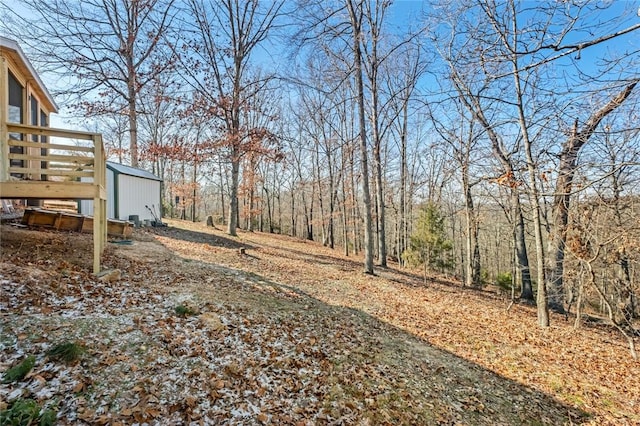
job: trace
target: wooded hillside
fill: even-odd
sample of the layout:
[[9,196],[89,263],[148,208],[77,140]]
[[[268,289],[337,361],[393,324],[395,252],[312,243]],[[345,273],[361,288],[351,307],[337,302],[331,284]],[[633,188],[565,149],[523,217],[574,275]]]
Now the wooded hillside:
[[109,243],[104,264],[112,272],[100,279],[89,273],[91,238],[83,234],[17,229],[3,225],[0,258],[0,418],[12,421],[54,416],[62,424],[173,424],[178,423],[303,425],[344,424],[595,425],[632,425],[640,422],[640,381],[624,340],[610,327],[592,324],[579,331],[555,315],[552,326],[543,330],[531,327],[535,308],[519,305],[507,310],[509,298],[492,292],[463,288],[458,283],[431,276],[425,286],[420,270],[414,273],[393,265],[376,276],[362,273],[361,263],[314,242],[263,233],[239,232],[239,238],[230,238],[221,231],[188,222],[170,220],[171,227],[148,232],[136,230],[130,244]]
[[318,242],[362,263],[366,273],[379,273],[391,260],[424,270],[424,278],[437,271],[474,288],[497,284],[515,299],[536,304],[538,325],[550,325],[549,310],[574,316],[576,329],[593,315],[610,323],[626,340],[634,358],[638,308],[638,162],[639,20],[634,2],[532,2],[475,0],[406,2],[349,0],[249,1],[162,0],[98,2],[24,0],[17,9],[12,2],[3,3],[1,30],[19,40],[67,108],[67,113],[103,133],[112,159],[146,168],[164,179],[163,215],[202,222],[207,216],[233,236],[241,229],[284,234]]

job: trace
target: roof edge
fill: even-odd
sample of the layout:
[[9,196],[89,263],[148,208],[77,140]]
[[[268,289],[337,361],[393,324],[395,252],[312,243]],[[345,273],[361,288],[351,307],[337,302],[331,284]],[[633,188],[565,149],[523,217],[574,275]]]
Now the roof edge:
[[163,182],[163,179],[150,172],[146,170],[122,164],[110,161],[106,161],[107,168],[118,174],[122,174],[130,176],[143,178],[160,182]]
[[53,113],[58,113],[59,109],[57,104],[50,93],[47,88],[42,81],[38,73],[36,72],[31,63],[20,46],[17,41],[8,38],[0,35],[0,47],[2,47],[15,51],[20,59],[25,65],[31,74],[32,78],[36,81],[46,97],[53,107]]

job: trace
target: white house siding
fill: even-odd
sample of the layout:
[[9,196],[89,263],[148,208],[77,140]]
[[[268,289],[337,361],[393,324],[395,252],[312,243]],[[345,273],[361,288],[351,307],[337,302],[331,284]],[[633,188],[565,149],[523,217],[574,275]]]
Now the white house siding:
[[155,209],[156,214],[160,216],[160,182],[133,176],[118,174],[119,181],[117,186],[118,206],[119,219],[128,220],[130,215],[137,215],[141,221],[147,219],[154,220],[153,216],[145,206]]

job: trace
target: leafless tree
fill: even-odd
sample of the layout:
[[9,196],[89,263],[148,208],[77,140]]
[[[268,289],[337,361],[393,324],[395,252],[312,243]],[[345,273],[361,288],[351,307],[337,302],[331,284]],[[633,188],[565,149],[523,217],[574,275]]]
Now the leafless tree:
[[177,42],[174,46],[175,51],[184,53],[180,56],[183,74],[189,84],[203,96],[207,98],[212,108],[216,109],[224,131],[222,143],[228,147],[231,172],[228,228],[227,232],[231,235],[237,235],[239,211],[238,198],[238,189],[242,156],[251,150],[255,142],[254,131],[243,120],[243,110],[255,107],[252,103],[256,95],[264,89],[271,76],[267,75],[261,77],[257,74],[250,75],[251,57],[257,46],[264,42],[269,34],[275,27],[284,5],[282,0],[264,4],[256,0],[245,1],[235,0],[227,0],[216,2],[209,2],[202,0],[189,0],[188,23],[185,29],[185,37],[191,37]]
[[[518,149],[517,140],[508,145],[501,133],[504,120],[500,115],[502,106],[498,100],[506,96],[504,88],[499,86],[495,88],[495,83],[484,67],[478,68],[478,62],[482,62],[483,56],[476,55],[494,46],[483,38],[479,38],[483,33],[482,25],[487,24],[473,15],[467,16],[474,9],[472,3],[456,7],[448,12],[448,21],[451,26],[449,33],[441,36],[435,33],[439,54],[446,63],[444,72],[448,73],[454,92],[453,97],[460,101],[482,128],[485,136],[489,141],[493,156],[497,161],[497,173],[493,172],[492,182],[507,189],[509,196],[510,215],[514,224],[513,241],[522,290],[520,297],[525,300],[533,300],[529,262],[527,250],[525,224],[521,199],[521,191],[516,154]],[[459,18],[467,15],[466,19]]]
[[[515,138],[520,149],[516,152],[524,163],[524,177],[513,184],[522,184],[528,196],[536,248],[538,293],[537,298],[539,324],[544,327],[549,324],[547,287],[554,289],[545,268],[545,254],[551,259],[558,259],[558,253],[550,245],[552,253],[544,252],[544,200],[541,190],[543,175],[543,154],[554,150],[555,146],[543,143],[557,138],[550,130],[551,117],[554,113],[567,110],[566,105],[576,105],[577,97],[571,93],[571,85],[551,72],[548,64],[563,61],[574,68],[573,76],[594,92],[606,90],[604,84],[599,87],[595,84],[607,74],[611,79],[622,62],[609,62],[602,73],[598,74],[584,72],[566,57],[571,53],[579,53],[590,47],[629,33],[640,27],[633,25],[621,30],[613,26],[613,20],[595,25],[587,19],[590,13],[599,12],[597,5],[586,3],[565,5],[555,4],[527,5],[510,0],[498,2],[479,0],[467,3],[463,10],[468,19],[458,21],[471,23],[459,25],[463,31],[454,31],[452,37],[458,50],[462,47],[473,52],[466,64],[476,66],[489,90],[477,97],[471,105],[479,122],[492,123],[488,118],[501,120],[503,132],[514,133],[507,123],[517,126],[518,132]],[[590,134],[591,125],[599,123],[598,117],[626,99],[625,93],[633,89],[637,77],[630,76],[622,89],[603,109],[595,108],[591,116],[586,118],[584,127],[575,131],[569,139],[577,140]],[[470,87],[457,67],[451,67],[450,71],[460,91],[467,94]],[[479,111],[485,111],[488,101],[501,108],[482,118]],[[592,34],[582,43],[571,43],[566,40],[583,34]],[[560,222],[550,223],[551,233],[564,232]],[[568,142],[568,154],[558,154],[572,164],[572,143]],[[559,184],[563,185],[564,172],[559,172]],[[545,85],[557,87],[553,92],[544,89]],[[571,193],[560,187],[559,194]],[[558,217],[558,201],[553,206]],[[519,179],[515,173],[508,179]],[[552,162],[550,155],[546,161]],[[555,236],[550,241],[558,241]]]
[[139,161],[138,144],[138,128],[139,96],[144,87],[173,65],[172,58],[158,52],[162,49],[162,41],[170,29],[174,15],[173,0],[88,0],[81,2],[65,0],[52,1],[38,0],[23,0],[20,5],[31,13],[27,16],[17,16],[15,11],[5,14],[8,33],[18,38],[29,50],[33,59],[43,70],[57,74],[66,87],[57,87],[56,93],[70,95],[75,105],[87,116],[96,115],[127,114],[129,122],[130,162],[135,167]]
[[[409,177],[408,162],[410,138],[410,116],[415,115],[418,94],[417,86],[421,78],[426,72],[427,64],[421,51],[422,47],[417,43],[418,39],[414,39],[416,43],[407,43],[398,50],[391,62],[394,66],[388,66],[383,78],[386,85],[386,92],[392,95],[389,100],[390,115],[392,119],[392,130],[395,134],[394,140],[399,156],[399,168],[400,168],[397,217],[396,222],[396,256],[399,262],[403,263],[402,253],[408,249],[409,241],[408,225],[410,221],[409,213],[412,202],[408,195]],[[414,127],[417,123],[411,123]]]
[[[452,158],[459,171],[461,190],[464,200],[465,225],[464,278],[464,285],[477,288],[481,286],[481,274],[480,251],[478,236],[479,219],[472,192],[474,186],[481,182],[482,178],[474,178],[473,171],[474,166],[472,156],[480,154],[479,143],[481,134],[475,127],[478,123],[459,100],[445,104],[444,108],[432,111],[430,115],[436,131],[440,137],[450,148]],[[457,127],[449,126],[453,122],[458,123]]]
[[590,139],[602,120],[623,104],[631,95],[638,81],[634,81],[612,97],[608,102],[595,111],[591,115],[580,128],[577,120],[576,120],[569,136],[563,144],[559,154],[559,167],[554,194],[552,209],[552,231],[549,237],[548,256],[548,279],[550,294],[550,307],[559,312],[564,313],[564,297],[565,291],[563,283],[564,265],[564,256],[569,220],[569,210],[574,178],[578,164],[578,155],[580,151]]

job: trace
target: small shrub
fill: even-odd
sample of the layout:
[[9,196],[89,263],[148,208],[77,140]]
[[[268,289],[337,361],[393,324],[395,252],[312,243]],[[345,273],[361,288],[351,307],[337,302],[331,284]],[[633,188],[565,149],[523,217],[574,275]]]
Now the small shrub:
[[38,403],[32,399],[17,399],[8,409],[0,411],[0,426],[28,426],[38,424],[41,426],[52,426],[56,424],[56,415],[55,411],[48,409],[42,410]]
[[490,278],[488,270],[484,268],[481,268],[480,277],[481,286],[484,287],[490,284]]
[[24,360],[19,364],[7,370],[3,376],[2,383],[10,383],[20,381],[31,371],[35,364],[35,356],[31,355]]
[[179,305],[175,307],[175,312],[178,316],[183,317],[192,316],[197,314],[197,312],[193,309],[187,306],[181,305]]
[[57,361],[61,361],[67,364],[70,364],[78,361],[86,350],[83,346],[73,342],[65,342],[55,346],[47,352],[47,356],[51,359]]
[[445,218],[438,206],[432,204],[428,204],[420,209],[416,225],[414,231],[410,237],[410,247],[402,255],[403,259],[413,266],[424,266],[425,278],[428,269],[437,268],[442,272],[452,269],[454,265],[452,241],[446,238],[445,223]]
[[513,281],[512,280],[512,275],[509,271],[504,273],[499,273],[496,278],[495,282],[497,286],[504,290],[510,291],[511,290]]

